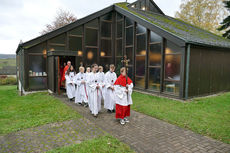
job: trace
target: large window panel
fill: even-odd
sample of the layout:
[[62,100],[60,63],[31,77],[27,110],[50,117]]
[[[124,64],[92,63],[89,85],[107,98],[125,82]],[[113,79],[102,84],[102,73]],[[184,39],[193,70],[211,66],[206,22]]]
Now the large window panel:
[[82,35],[83,33],[83,27],[81,26],[76,28],[75,28],[69,31],[69,34],[72,35]]
[[126,27],[133,25],[134,23],[131,19],[127,18],[126,19]]
[[155,43],[160,42],[161,43],[163,38],[155,33],[151,31],[150,36],[150,43],[154,43],[155,41]]
[[151,90],[158,90],[159,92],[160,88],[160,83],[161,77],[160,79],[161,69],[159,68],[149,68],[149,77],[148,88]]
[[143,35],[139,35],[135,36],[137,37],[137,42],[136,55],[138,55],[145,56],[146,54],[146,36],[144,33]]
[[29,89],[32,90],[38,90],[47,89],[47,77],[30,77],[29,80]]
[[129,61],[129,65],[132,65],[133,61],[133,47],[129,47],[127,48],[126,49],[126,53],[127,59],[131,60]]
[[98,28],[98,19],[95,19],[87,23],[86,24],[85,26],[87,27]]
[[28,49],[29,51],[29,53],[43,53],[41,54],[46,53],[46,43],[45,42],[40,44],[39,44]]
[[49,40],[50,43],[59,44],[65,44],[65,39],[66,41],[65,37],[66,39],[66,34],[64,34],[66,33],[62,34],[53,38]]
[[154,66],[161,66],[161,61],[162,57],[161,52],[161,42],[160,44],[150,45],[149,54],[149,65]]
[[129,27],[131,28],[126,28],[126,46],[133,45],[133,27]]
[[109,13],[103,16],[102,17],[103,20],[111,21],[112,19],[112,12]]
[[111,56],[112,54],[111,48],[112,50],[111,45],[111,40],[102,39],[101,42],[101,51],[100,56],[103,56],[101,57],[106,56]]
[[38,76],[36,77],[41,76],[47,76],[46,71],[46,59],[41,55],[29,55],[29,76],[33,77]]
[[118,39],[120,40],[117,40],[117,45],[116,43],[117,46],[117,50],[116,48],[117,52],[116,50],[116,56],[122,56],[122,39]]
[[82,37],[69,37],[69,50],[74,51],[82,51]]
[[123,37],[122,36],[122,28],[123,22],[121,21],[122,22],[117,22],[117,38]]
[[97,55],[98,57],[97,52],[97,48],[86,48],[86,55],[87,61],[87,65],[91,65],[95,63],[97,63]]
[[98,44],[98,40],[97,42],[98,38],[98,30],[94,29],[86,28],[85,40],[85,44],[88,46],[97,46]]
[[181,59],[181,55],[165,55],[165,79],[167,79],[179,81],[180,79],[180,69]]
[[101,22],[101,37],[111,37],[111,34],[112,24],[107,22]]
[[137,34],[146,33],[146,28],[143,26],[138,24],[136,28],[136,30]]
[[112,64],[112,57],[107,57],[109,58],[100,58],[100,65],[103,66],[104,70],[104,72],[107,72],[109,69],[109,65]]

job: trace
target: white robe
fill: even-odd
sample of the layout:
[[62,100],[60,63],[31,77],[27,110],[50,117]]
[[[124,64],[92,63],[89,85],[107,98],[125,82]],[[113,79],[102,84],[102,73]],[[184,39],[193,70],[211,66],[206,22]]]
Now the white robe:
[[[94,73],[92,72],[90,76],[90,79],[88,83],[89,88],[88,93],[89,91],[89,107],[91,111],[91,112],[93,115],[97,115],[100,110],[101,110],[101,84],[99,82],[99,77],[98,73]],[[100,88],[98,89],[96,88],[97,84]]]
[[88,90],[89,90],[88,84],[89,86],[88,82],[89,84],[91,72],[87,72],[85,73],[86,77],[86,83],[87,95],[89,94]]
[[[84,102],[87,103],[88,101],[88,96],[86,84],[86,74],[84,73],[79,72],[75,77],[75,83],[77,86],[77,88],[75,94],[75,103],[80,103]],[[85,84],[82,83],[82,81],[85,81]]]
[[[114,86],[115,90],[115,103],[123,106],[127,106],[132,104],[133,103],[132,100],[131,94],[132,96],[133,83],[131,83],[128,87],[128,94],[125,91],[126,89],[127,88],[119,85],[116,85]],[[128,96],[128,99],[127,97]]]
[[[102,86],[101,93],[103,100],[105,97],[105,90],[106,92],[105,83],[105,76],[104,72],[98,72],[99,80],[100,85]],[[103,86],[104,86],[104,87],[103,88]]]
[[112,72],[112,74],[109,70],[105,75],[105,92],[104,107],[105,109],[114,110],[115,106],[115,93],[116,92],[112,91],[111,87],[114,87],[114,84],[117,78],[117,76],[115,72]]
[[71,99],[75,97],[75,85],[74,81],[75,73],[74,72],[70,72],[68,76],[66,72],[65,78],[66,80],[66,92],[69,99]]

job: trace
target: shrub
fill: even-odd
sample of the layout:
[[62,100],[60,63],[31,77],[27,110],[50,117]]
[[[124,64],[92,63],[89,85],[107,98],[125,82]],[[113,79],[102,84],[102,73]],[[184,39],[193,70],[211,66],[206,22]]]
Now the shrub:
[[15,77],[7,77],[5,78],[0,78],[0,85],[16,85],[17,83],[17,81]]

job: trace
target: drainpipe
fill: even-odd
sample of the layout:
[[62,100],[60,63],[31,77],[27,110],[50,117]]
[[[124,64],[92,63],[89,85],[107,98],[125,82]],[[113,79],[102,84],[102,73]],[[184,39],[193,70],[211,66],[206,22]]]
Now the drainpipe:
[[189,73],[190,69],[189,71],[190,65],[190,51],[191,47],[190,49],[191,45],[189,44],[188,43],[187,50],[187,55],[186,70],[186,76],[185,91],[185,100],[189,99],[188,98],[188,94],[189,82]]

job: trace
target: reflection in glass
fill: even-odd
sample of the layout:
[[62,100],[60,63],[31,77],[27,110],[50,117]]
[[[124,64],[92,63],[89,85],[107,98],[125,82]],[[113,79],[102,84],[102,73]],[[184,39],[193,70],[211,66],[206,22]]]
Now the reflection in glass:
[[123,37],[122,36],[122,23],[124,22],[117,22],[117,38]]
[[139,76],[145,76],[145,56],[136,56],[136,75]]
[[181,52],[181,48],[170,41],[167,40],[167,45],[166,49],[165,54],[173,54],[171,53],[176,54],[180,54]]
[[130,60],[129,65],[132,65],[133,59],[133,48],[132,47],[128,47],[127,49],[126,47],[126,51],[127,59],[129,59]]
[[126,27],[131,26],[129,25],[133,25],[133,21],[131,19],[127,18],[126,19]]
[[61,44],[65,44],[65,39],[66,35],[65,34],[61,34],[61,35],[55,37],[49,40],[50,43]]
[[179,95],[180,85],[180,83],[178,82],[165,81],[164,84],[164,91],[172,93],[176,95]]
[[103,20],[111,21],[112,19],[112,13],[109,13],[103,16],[102,17]]
[[104,56],[110,56],[112,55],[111,51],[112,53],[111,48],[112,50],[111,45],[111,40],[107,40],[103,39],[101,41],[101,52],[104,52]]
[[119,13],[117,13],[117,18],[116,16],[117,20],[120,20],[124,17]]
[[87,23],[86,24],[85,26],[87,27],[98,28],[98,19],[95,19]]
[[162,40],[162,37],[151,31],[150,36],[150,43],[155,42],[160,42],[161,44]]
[[149,68],[149,77],[148,88],[151,90],[158,90],[159,92],[160,88],[160,77],[161,69],[159,68]]
[[161,64],[161,57],[162,59],[161,54],[161,44],[153,44],[155,45],[150,45],[149,56],[149,65],[152,66],[160,66]]
[[96,63],[97,63],[97,49],[95,48],[86,48],[87,63],[89,65]]
[[49,45],[48,51],[64,51],[65,50],[65,46]]
[[120,74],[120,68],[123,67],[123,63],[120,61],[122,61],[122,57],[117,57],[116,60],[116,66],[115,64],[116,68],[116,73],[118,77]]
[[109,69],[109,65],[113,63],[111,62],[113,61],[111,57],[109,58],[100,58],[100,65],[103,66],[104,70],[104,72],[107,72]]
[[165,79],[167,79],[179,81],[180,79],[180,67],[181,59],[181,55],[165,55]]
[[43,43],[39,44],[28,49],[30,53],[43,53],[43,50],[46,50],[46,43]]
[[143,33],[146,33],[146,28],[143,26],[138,24],[136,28],[137,32],[136,30],[137,34]]
[[46,89],[47,87],[47,77],[32,77],[34,78],[30,77],[29,80],[29,89],[32,90],[37,90]]
[[145,87],[145,78],[143,77],[135,77],[135,87],[141,88],[144,89]]
[[42,55],[40,56],[41,55],[37,56],[34,56],[30,55],[29,58],[29,68],[30,74],[33,74],[30,76],[43,76],[44,73],[42,72],[46,72],[46,62],[45,57],[44,59]]
[[146,44],[145,46],[146,40],[146,36],[144,33],[143,35],[139,35],[135,36],[137,37],[137,42],[136,55],[140,55],[145,56],[146,54]]

